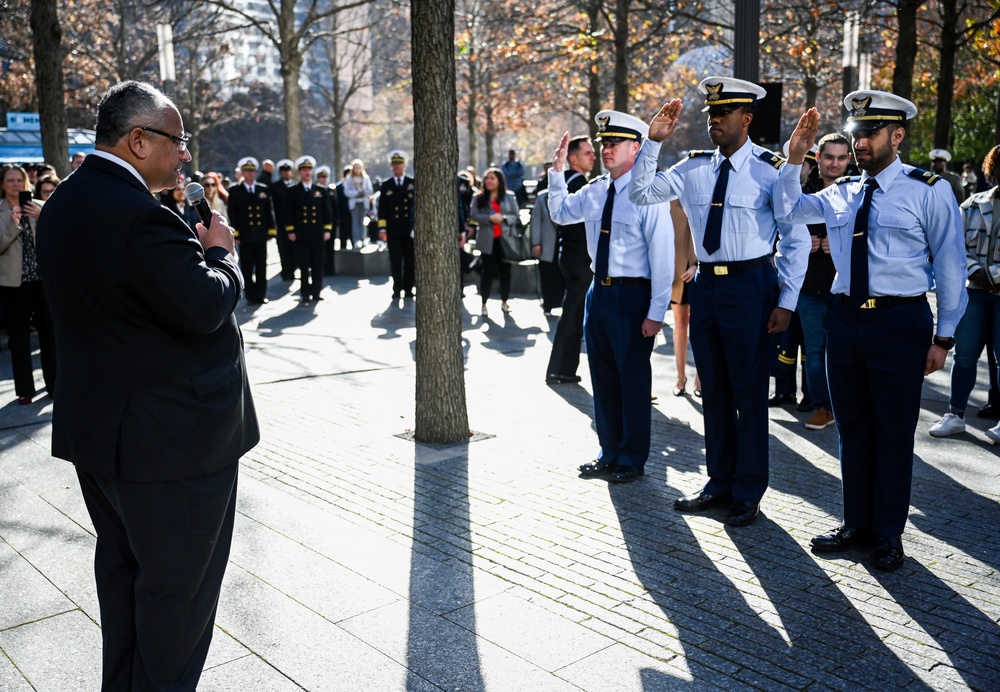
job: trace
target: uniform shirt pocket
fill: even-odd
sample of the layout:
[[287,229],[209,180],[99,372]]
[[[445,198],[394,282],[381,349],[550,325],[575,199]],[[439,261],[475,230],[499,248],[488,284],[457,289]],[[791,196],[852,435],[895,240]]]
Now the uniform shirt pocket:
[[690,206],[690,221],[692,228],[700,229],[704,229],[707,222],[707,217],[711,202],[712,196],[711,194],[700,193],[702,194],[691,194],[688,199]]
[[637,240],[639,233],[639,215],[637,211],[631,210],[630,211],[614,212],[612,216],[612,229],[611,240],[616,245],[622,245],[631,246]]
[[735,194],[729,196],[727,203],[730,208],[727,212],[732,211],[732,230],[737,233],[744,234],[757,231],[757,213],[767,202],[767,196],[760,194],[747,195],[743,194]]
[[842,256],[849,253],[852,246],[853,226],[848,223],[853,219],[850,212],[840,212],[827,217],[827,234],[831,256]]
[[915,216],[909,213],[900,211],[890,211],[878,213],[876,230],[872,234],[873,247],[876,253],[891,257],[916,257],[926,254],[926,239],[919,222]]

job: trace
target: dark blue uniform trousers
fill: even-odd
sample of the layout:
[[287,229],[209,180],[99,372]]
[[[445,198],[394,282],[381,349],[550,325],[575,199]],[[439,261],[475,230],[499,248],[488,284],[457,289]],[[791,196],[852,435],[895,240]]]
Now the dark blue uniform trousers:
[[601,449],[598,459],[615,463],[620,467],[643,468],[649,453],[651,426],[651,371],[650,358],[655,338],[642,336],[642,324],[650,307],[651,285],[646,283],[620,286],[601,286],[592,284],[586,299],[585,338],[594,393],[595,425]]
[[235,514],[238,462],[205,476],[169,482],[130,482],[78,472],[82,493],[97,534],[95,569],[103,638],[103,691],[195,691],[210,646],[219,595],[230,551]]
[[845,524],[853,528],[870,528],[880,537],[893,538],[902,534],[908,516],[912,473],[914,438],[920,407],[923,372],[933,332],[933,319],[927,302],[898,305],[886,308],[858,309],[836,295],[826,321],[828,333],[827,369],[832,405],[839,433]]
[[691,305],[690,339],[702,386],[707,472],[710,479],[704,488],[708,493],[731,496],[735,501],[759,502],[768,485],[768,410],[769,340],[767,321],[777,302],[778,290],[776,269],[769,263],[756,268],[719,277],[710,270],[700,270],[691,285],[689,296]]

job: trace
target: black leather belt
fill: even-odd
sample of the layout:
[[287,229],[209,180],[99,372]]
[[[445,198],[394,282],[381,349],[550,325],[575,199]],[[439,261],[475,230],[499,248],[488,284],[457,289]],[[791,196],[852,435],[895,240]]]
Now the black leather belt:
[[759,268],[771,263],[771,256],[769,255],[749,260],[728,262],[720,262],[716,263],[704,262],[699,263],[699,270],[718,276],[724,276]]
[[614,278],[608,277],[601,281],[597,281],[595,277],[595,285],[602,286],[615,286],[638,285],[650,285],[652,280],[641,277],[618,277]]
[[858,309],[870,309],[889,308],[901,305],[926,302],[926,295],[922,294],[917,296],[878,296],[872,297],[859,306],[852,301],[847,295],[842,294],[838,294],[838,299],[843,303],[851,307]]

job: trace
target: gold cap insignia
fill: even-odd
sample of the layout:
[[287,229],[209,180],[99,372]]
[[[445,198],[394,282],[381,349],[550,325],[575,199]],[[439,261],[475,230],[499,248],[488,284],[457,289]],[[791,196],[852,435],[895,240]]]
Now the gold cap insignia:
[[869,106],[871,102],[871,96],[860,99],[852,99],[853,116],[860,117],[865,115],[866,110]]
[[603,116],[597,118],[598,124],[598,131],[602,132],[606,131],[610,121],[610,116]]
[[723,86],[723,82],[716,85],[706,84],[707,96],[707,101],[713,101],[717,100],[721,97],[721,93]]

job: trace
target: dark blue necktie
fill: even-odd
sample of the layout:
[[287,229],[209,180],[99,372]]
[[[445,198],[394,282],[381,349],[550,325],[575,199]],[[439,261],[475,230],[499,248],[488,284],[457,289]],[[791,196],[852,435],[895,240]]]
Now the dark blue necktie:
[[729,175],[729,171],[733,168],[728,158],[722,161],[713,194],[705,231],[703,239],[703,247],[709,255],[713,254],[721,247],[721,235],[725,196]]
[[608,278],[610,241],[615,191],[614,182],[610,180],[606,201],[602,212],[601,227],[597,246],[595,268],[595,279],[599,284]]
[[868,222],[872,196],[879,183],[871,177],[865,180],[863,198],[856,215],[851,247],[851,263],[850,296],[851,302],[858,307],[864,304],[869,298],[868,236]]

